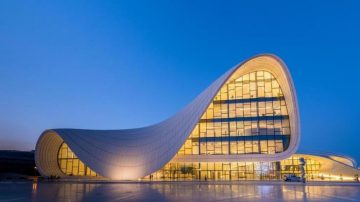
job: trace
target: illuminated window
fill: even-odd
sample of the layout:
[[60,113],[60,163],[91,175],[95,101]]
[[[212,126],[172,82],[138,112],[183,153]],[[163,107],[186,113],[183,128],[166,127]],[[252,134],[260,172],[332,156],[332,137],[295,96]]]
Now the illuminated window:
[[98,176],[95,172],[88,167],[81,161],[79,159],[72,151],[65,142],[61,144],[58,154],[58,162],[60,170],[65,174],[71,176],[89,176],[94,177]]
[[[193,130],[190,136],[177,155],[222,155],[227,154],[231,155],[238,154],[271,154],[280,153],[286,150],[289,145],[291,135],[289,118],[286,103],[280,86],[276,79],[271,73],[264,71],[257,71],[242,76],[226,83],[217,94],[213,101],[203,115],[200,121]],[[188,140],[196,140],[197,144],[189,144]],[[239,136],[248,136],[246,139]],[[224,137],[222,138],[213,138],[215,137]]]
[[[285,174],[293,174],[300,176],[301,174],[299,158],[298,156],[289,157],[291,158],[276,162],[233,162],[229,163],[225,162],[208,162],[186,163],[180,163],[170,162],[161,169],[151,175],[153,180],[278,180],[282,179]],[[306,165],[305,166],[306,179],[310,181],[313,180],[318,180],[322,177],[319,173],[320,166],[322,165],[318,162],[309,158],[305,158]],[[148,176],[143,179],[149,179],[149,176]]]

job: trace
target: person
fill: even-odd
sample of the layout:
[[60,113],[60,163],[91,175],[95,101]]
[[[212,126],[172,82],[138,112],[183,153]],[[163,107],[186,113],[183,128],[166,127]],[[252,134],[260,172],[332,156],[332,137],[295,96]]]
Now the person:
[[301,174],[301,180],[304,184],[306,182],[305,175],[305,167],[306,163],[305,159],[301,157],[299,160],[300,164],[299,162]]

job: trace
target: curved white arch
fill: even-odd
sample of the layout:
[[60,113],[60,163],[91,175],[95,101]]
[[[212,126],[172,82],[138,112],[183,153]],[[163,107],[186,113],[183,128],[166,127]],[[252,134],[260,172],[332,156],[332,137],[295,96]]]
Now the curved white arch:
[[[264,54],[252,58],[232,68],[214,82],[188,105],[183,109],[168,119],[164,121],[154,125],[142,128],[122,130],[92,130],[70,129],[54,129],[45,131],[39,138],[36,147],[35,156],[35,160],[40,173],[45,176],[54,175],[64,176],[60,170],[57,161],[57,152],[62,142],[65,141],[75,154],[88,166],[100,175],[112,179],[137,179],[150,174],[158,170],[171,160],[186,140],[217,93],[225,83],[235,78],[253,71],[265,70],[273,74],[281,86],[287,104],[290,122],[291,132],[290,144],[287,150],[281,153],[271,154],[261,154],[201,156],[201,161],[272,161],[287,158],[295,152],[298,146],[300,137],[299,115],[295,89],[289,72],[286,66],[276,55]],[[186,161],[198,161],[200,157],[194,156]]]
[[352,179],[356,175],[360,175],[360,170],[353,166],[338,160],[339,159],[333,159],[332,157],[323,155],[302,154],[293,154],[293,157],[301,157],[314,160],[320,163],[321,166],[319,168],[319,174],[333,175],[337,176],[342,175],[343,177],[347,177],[348,179]]
[[337,161],[341,163],[345,164],[354,168],[357,168],[357,164],[356,160],[351,157],[343,155],[323,155],[326,156],[328,158],[333,159],[331,160]]

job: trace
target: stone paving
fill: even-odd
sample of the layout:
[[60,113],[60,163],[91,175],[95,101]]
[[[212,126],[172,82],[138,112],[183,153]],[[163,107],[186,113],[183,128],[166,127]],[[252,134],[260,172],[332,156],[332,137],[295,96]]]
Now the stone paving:
[[15,201],[97,201],[195,201],[250,201],[254,202],[261,201],[360,201],[360,188],[359,183],[308,183],[304,184],[300,183],[270,182],[116,182],[76,181],[42,182],[20,181],[16,182],[4,181],[0,183],[0,202]]

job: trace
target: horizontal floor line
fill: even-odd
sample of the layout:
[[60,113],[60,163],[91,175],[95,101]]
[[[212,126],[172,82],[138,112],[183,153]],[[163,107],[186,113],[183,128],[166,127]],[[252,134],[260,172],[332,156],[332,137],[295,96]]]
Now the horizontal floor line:
[[193,138],[191,138],[192,142],[216,142],[235,141],[243,141],[262,140],[282,140],[287,141],[290,139],[290,135],[252,135],[250,136],[231,136],[213,137],[203,137],[197,138],[199,137]]
[[222,118],[206,119],[202,119],[199,121],[200,123],[211,122],[226,122],[243,121],[250,121],[273,120],[280,120],[287,119],[290,117],[287,115],[277,115],[275,116],[263,116],[245,117],[240,117],[226,118]]
[[212,102],[215,104],[229,104],[240,103],[257,102],[275,101],[285,100],[284,96],[280,96],[276,97],[263,97],[251,98],[239,99],[221,100],[216,100]]

